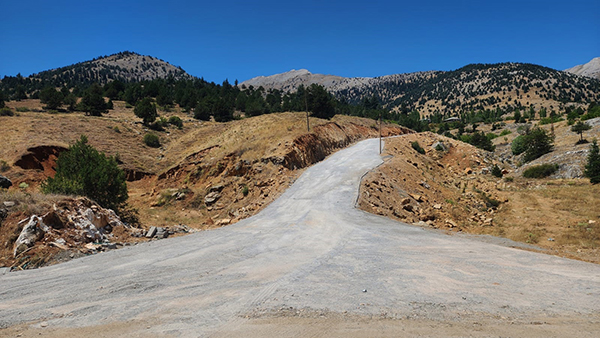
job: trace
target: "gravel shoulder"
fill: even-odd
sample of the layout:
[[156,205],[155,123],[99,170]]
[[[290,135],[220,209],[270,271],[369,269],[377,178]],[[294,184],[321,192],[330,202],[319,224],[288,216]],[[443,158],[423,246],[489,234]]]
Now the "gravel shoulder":
[[0,336],[10,336],[17,332],[25,337],[41,330],[50,336],[68,334],[81,336],[92,331],[113,336],[176,336],[181,337],[214,336],[387,336],[399,334],[449,336],[467,334],[528,336],[531,328],[541,336],[565,335],[575,329],[584,336],[600,330],[600,266],[425,230],[361,211],[353,208],[361,175],[382,162],[377,152],[379,140],[367,140],[336,153],[306,171],[281,197],[255,216],[228,227],[137,245],[35,270],[6,273],[0,277]]

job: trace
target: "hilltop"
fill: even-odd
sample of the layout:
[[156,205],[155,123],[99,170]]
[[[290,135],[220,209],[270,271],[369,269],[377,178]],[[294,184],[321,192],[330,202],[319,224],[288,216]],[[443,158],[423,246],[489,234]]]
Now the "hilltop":
[[574,66],[574,67],[565,70],[565,71],[576,75],[585,76],[593,78],[600,79],[600,57],[596,57],[586,64]]
[[0,87],[11,97],[19,86],[28,95],[40,90],[47,86],[72,88],[77,87],[86,87],[93,83],[104,85],[109,82],[116,80],[127,83],[148,80],[172,78],[177,79],[189,79],[193,78],[182,69],[160,59],[150,56],[137,54],[133,52],[126,51],[111,55],[99,57],[94,59],[55,69],[40,72],[27,77],[23,77],[19,75],[12,77],[5,76],[0,82]]

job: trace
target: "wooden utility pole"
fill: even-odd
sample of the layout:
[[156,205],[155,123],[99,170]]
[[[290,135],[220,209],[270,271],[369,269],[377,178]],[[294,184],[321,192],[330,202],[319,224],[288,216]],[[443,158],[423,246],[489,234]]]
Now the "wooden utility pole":
[[380,110],[379,119],[379,154],[383,153],[382,152],[382,134],[381,130],[382,124],[382,117],[381,112]]
[[309,113],[307,103],[307,90],[306,87],[304,92],[305,94],[305,102],[306,116],[307,128],[307,132],[310,132],[309,117]]

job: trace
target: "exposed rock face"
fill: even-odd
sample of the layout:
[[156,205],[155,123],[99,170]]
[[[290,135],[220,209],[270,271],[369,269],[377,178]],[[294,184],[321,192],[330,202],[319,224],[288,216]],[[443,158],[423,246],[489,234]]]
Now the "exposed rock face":
[[[376,129],[356,125],[342,126],[332,122],[315,127],[312,133],[302,135],[295,139],[291,150],[285,155],[280,164],[289,169],[294,169],[303,168],[318,162],[322,160],[336,149],[340,149],[354,142],[364,138],[375,137],[378,133]],[[382,136],[400,135],[410,133],[408,129],[401,127],[387,127],[382,130]]]
[[33,214],[26,225],[25,225],[15,243],[14,252],[14,256],[17,256],[35,244],[36,241],[40,240],[49,229],[43,222],[42,218]]
[[12,181],[6,177],[1,175],[0,176],[0,188],[8,189],[11,185],[12,187]]
[[565,70],[567,72],[581,76],[585,76],[593,78],[600,79],[600,57],[596,57],[589,62],[585,64],[576,66]]

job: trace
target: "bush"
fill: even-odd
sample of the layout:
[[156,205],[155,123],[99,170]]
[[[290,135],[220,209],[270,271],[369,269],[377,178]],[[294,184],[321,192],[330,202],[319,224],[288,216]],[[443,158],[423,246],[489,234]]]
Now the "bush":
[[181,119],[177,116],[172,116],[168,119],[168,123],[177,127],[178,129],[182,129],[183,127],[183,123]]
[[147,146],[155,148],[157,148],[161,146],[159,138],[157,135],[151,133],[147,133],[144,137],[144,142]]
[[499,136],[503,136],[513,133],[510,130],[506,129],[504,129],[500,134]]
[[493,168],[492,166],[491,174],[496,177],[501,178],[503,176],[502,171],[497,164],[494,164]]
[[425,154],[425,150],[422,148],[418,142],[419,141],[415,141],[411,143],[412,148],[416,150],[417,152],[421,154]]
[[543,178],[547,177],[551,175],[557,171],[559,167],[557,164],[541,164],[543,165],[532,166],[523,172],[523,176],[527,178]]
[[474,132],[471,137],[470,144],[479,148],[489,151],[494,151],[495,147],[489,138],[482,132]]
[[0,160],[0,172],[5,172],[9,170],[10,168],[9,164],[5,161],[4,160]]
[[588,157],[584,172],[585,176],[589,178],[591,183],[594,184],[600,183],[600,151],[596,140],[594,140],[590,146]]
[[3,107],[5,108],[0,108],[0,116],[14,116],[14,112],[9,108],[7,107]]
[[87,137],[83,136],[66,151],[60,154],[57,160],[56,173],[54,177],[49,177],[41,186],[42,193],[50,193],[87,196],[104,207],[116,210],[123,206],[128,197],[125,173],[118,167],[117,163],[113,157],[107,157],[87,143]]
[[523,153],[526,149],[526,144],[525,144],[523,135],[519,135],[512,141],[511,148],[513,155],[519,155]]

